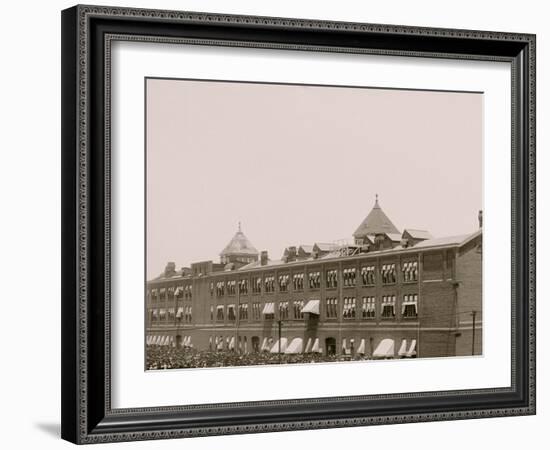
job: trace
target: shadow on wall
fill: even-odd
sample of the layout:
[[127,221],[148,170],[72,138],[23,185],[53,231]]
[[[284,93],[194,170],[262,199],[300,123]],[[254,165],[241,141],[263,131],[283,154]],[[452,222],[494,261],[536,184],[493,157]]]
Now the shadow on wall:
[[61,435],[61,427],[60,423],[36,423],[35,426],[37,428],[43,432],[50,435],[51,436],[59,438]]

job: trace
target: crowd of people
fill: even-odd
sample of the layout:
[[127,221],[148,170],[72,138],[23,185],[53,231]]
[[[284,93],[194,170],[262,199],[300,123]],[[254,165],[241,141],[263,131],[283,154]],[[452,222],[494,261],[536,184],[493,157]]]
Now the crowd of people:
[[[198,350],[191,348],[178,348],[170,346],[153,346],[147,346],[146,357],[146,365],[148,370],[163,369],[190,368],[217,367],[258,365],[302,363],[309,363],[330,362],[353,359],[348,356],[328,355],[317,353],[282,354],[266,352],[259,352],[243,353],[232,350]],[[354,359],[364,359],[357,355]]]

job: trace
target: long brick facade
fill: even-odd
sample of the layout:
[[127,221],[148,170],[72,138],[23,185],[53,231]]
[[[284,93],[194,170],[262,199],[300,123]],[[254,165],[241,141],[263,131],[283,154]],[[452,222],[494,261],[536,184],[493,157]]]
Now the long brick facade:
[[[265,252],[258,254],[240,230],[222,254],[221,264],[208,261],[191,264],[190,268],[176,270],[174,264],[169,264],[161,276],[146,283],[146,344],[241,352],[272,351],[308,351],[352,357],[359,353],[367,357],[437,357],[482,354],[482,230],[463,236],[433,239],[427,232],[406,230],[400,235],[376,230],[377,201],[370,227],[362,226],[369,234],[355,236],[354,245],[319,244],[286,248],[282,260],[270,260]],[[393,347],[386,346],[393,340]]]

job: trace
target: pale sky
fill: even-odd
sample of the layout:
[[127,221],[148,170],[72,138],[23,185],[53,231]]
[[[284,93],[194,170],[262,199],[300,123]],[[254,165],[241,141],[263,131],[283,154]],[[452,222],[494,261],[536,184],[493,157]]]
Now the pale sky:
[[270,259],[279,259],[286,246],[348,239],[371,209],[377,192],[380,206],[400,231],[406,228],[425,229],[438,237],[474,232],[478,227],[477,214],[482,207],[483,94],[395,90],[149,79],[147,87],[147,279],[159,275],[167,261],[175,261],[177,269],[203,259],[219,262],[219,254],[235,233],[240,220],[245,234],[259,251],[268,250]]

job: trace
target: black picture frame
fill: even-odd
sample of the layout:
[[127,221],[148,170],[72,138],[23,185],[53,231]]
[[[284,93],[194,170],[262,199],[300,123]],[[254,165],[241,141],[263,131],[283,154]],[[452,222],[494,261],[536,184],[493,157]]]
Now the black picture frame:
[[[263,17],[242,16],[79,5],[62,11],[62,438],[77,444],[352,426],[535,414],[535,35],[524,34]],[[110,389],[110,214],[109,128],[108,113],[110,94],[109,74],[110,42],[117,39],[174,42],[183,39],[227,45],[271,48],[498,61],[509,61],[512,67],[512,208],[511,212],[512,234],[512,382],[510,387],[461,391],[287,400],[228,404],[140,408],[119,410],[111,408]]]

